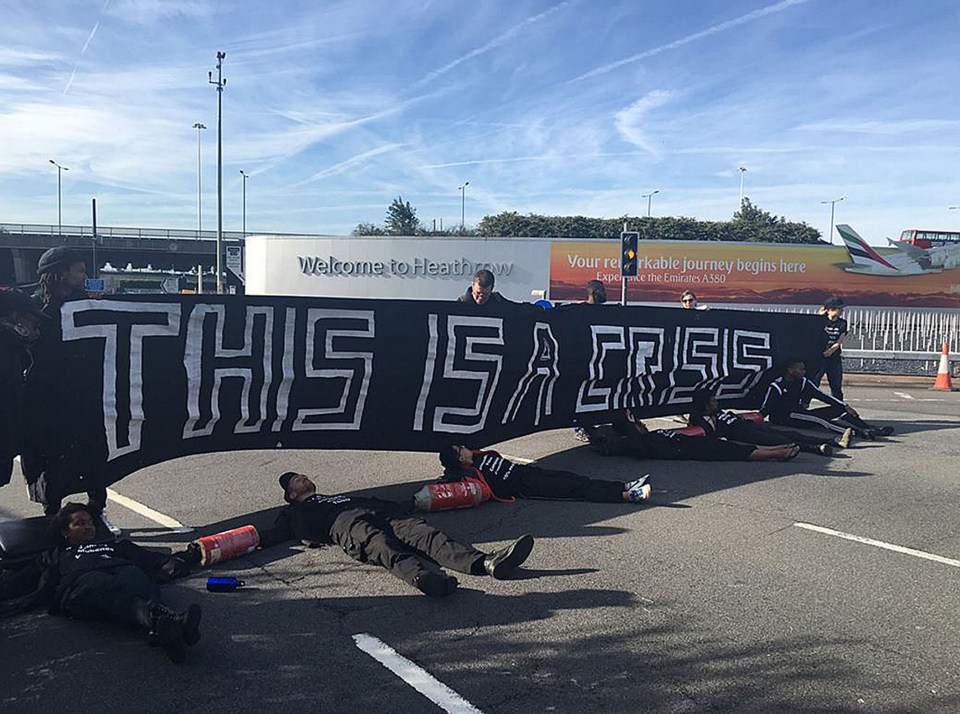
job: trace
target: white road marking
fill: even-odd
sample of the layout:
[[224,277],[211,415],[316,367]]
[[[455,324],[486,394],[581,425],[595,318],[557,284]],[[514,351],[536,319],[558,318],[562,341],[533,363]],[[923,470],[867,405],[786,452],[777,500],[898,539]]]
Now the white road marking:
[[133,511],[163,526],[169,528],[178,533],[188,533],[194,529],[185,526],[176,520],[142,504],[132,499],[122,495],[113,490],[108,488],[107,491],[108,500]]
[[911,400],[915,399],[914,398],[914,397],[907,393],[895,391],[893,394],[904,399]]
[[806,523],[797,522],[792,525],[800,528],[825,534],[856,542],[874,546],[896,552],[901,553],[955,567],[960,567],[960,561],[942,556],[913,549],[835,530]]
[[443,710],[452,714],[482,714],[481,711],[454,691],[414,663],[401,655],[380,640],[366,633],[359,633],[352,636],[359,649],[367,653],[408,684]]

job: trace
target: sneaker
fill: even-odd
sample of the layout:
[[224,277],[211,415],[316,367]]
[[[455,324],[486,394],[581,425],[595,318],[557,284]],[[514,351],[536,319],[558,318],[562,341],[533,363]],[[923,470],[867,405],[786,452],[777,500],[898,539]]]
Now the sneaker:
[[104,510],[100,512],[100,518],[105,527],[107,528],[114,537],[120,537],[123,531],[111,521]]
[[817,448],[817,453],[824,456],[828,456],[828,457],[833,455],[833,447],[827,443],[822,443]]
[[836,443],[839,448],[844,449],[849,448],[850,441],[853,435],[853,429],[848,427],[838,439]]
[[421,573],[415,578],[414,583],[415,587],[428,596],[434,598],[440,598],[448,596],[454,593],[458,585],[457,579],[441,571],[429,570]]
[[531,553],[534,543],[533,536],[525,534],[509,545],[488,555],[484,560],[484,568],[489,575],[496,579],[503,579],[511,572],[523,563]]
[[890,426],[885,426],[877,429],[876,431],[879,436],[886,437],[892,435],[894,432],[894,427]]
[[590,443],[590,438],[589,434],[585,428],[581,427],[576,427],[574,430],[574,438],[578,441],[586,443]]
[[863,431],[862,436],[868,440],[873,441],[879,437],[879,432],[875,429],[871,428]]
[[652,488],[648,481],[651,474],[646,474],[640,478],[625,485],[625,489],[628,495],[629,502],[634,503],[640,503],[648,500],[652,492]]

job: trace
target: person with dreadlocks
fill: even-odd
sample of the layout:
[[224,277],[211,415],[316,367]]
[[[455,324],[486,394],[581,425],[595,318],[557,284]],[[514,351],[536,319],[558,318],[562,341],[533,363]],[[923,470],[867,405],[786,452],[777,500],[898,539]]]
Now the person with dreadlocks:
[[[76,474],[62,474],[65,455],[59,447],[76,448],[81,445],[74,435],[61,434],[60,438],[71,440],[69,444],[62,442],[58,448],[52,448],[51,434],[45,416],[55,409],[69,416],[68,394],[72,394],[73,385],[62,384],[59,380],[58,360],[62,350],[61,309],[65,303],[86,298],[86,263],[82,252],[69,246],[58,246],[44,252],[38,262],[39,287],[31,299],[48,319],[42,326],[40,339],[32,351],[35,363],[32,372],[33,379],[28,379],[25,401],[27,423],[22,465],[32,500],[43,503],[48,516],[57,513],[65,496],[62,484],[64,477],[73,478]],[[81,479],[92,484],[87,489],[88,503],[101,512],[103,523],[116,535],[120,532],[103,513],[107,500],[107,492],[98,473],[80,473]]]
[[140,631],[151,646],[161,645],[171,662],[180,663],[186,659],[185,646],[195,645],[201,638],[199,627],[202,614],[198,605],[190,605],[184,612],[177,612],[163,605],[158,585],[189,574],[191,567],[200,562],[200,550],[194,546],[170,555],[146,549],[126,539],[103,538],[98,535],[98,511],[85,504],[66,503],[51,520],[51,527],[60,545],[25,564],[14,572],[5,572],[0,580],[0,616],[8,616],[29,610],[40,605],[47,605],[51,614],[60,614],[74,619],[115,622]]

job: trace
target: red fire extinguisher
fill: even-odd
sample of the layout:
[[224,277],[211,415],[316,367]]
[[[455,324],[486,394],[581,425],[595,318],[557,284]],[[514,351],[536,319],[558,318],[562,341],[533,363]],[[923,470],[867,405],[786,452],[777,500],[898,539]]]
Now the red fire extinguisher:
[[259,535],[255,527],[250,525],[200,538],[195,541],[201,549],[201,565],[206,566],[243,555],[253,551],[258,547],[260,540]]
[[413,497],[415,509],[423,511],[435,511],[474,507],[490,498],[488,491],[479,480],[468,478],[464,478],[456,481],[431,483],[420,489]]

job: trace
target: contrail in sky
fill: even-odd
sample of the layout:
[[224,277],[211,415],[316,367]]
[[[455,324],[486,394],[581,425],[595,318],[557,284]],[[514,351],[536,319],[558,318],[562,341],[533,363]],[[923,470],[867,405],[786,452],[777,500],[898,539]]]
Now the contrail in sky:
[[[79,56],[82,58],[87,50],[99,27],[100,21],[109,3],[109,0],[105,0],[103,5],[97,17],[97,19],[86,40],[82,48]],[[62,93],[62,94],[66,94],[73,82],[77,71],[77,64],[75,63],[69,79]]]

